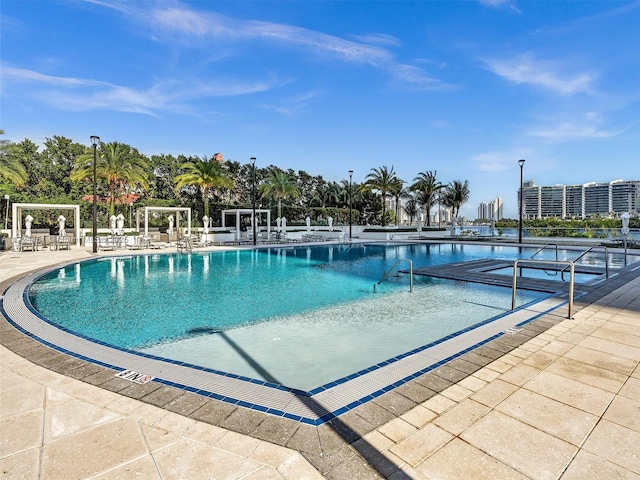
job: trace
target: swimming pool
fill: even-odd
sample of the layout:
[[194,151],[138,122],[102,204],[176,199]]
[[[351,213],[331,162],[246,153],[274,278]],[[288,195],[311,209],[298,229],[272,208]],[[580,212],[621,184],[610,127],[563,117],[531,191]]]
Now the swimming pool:
[[[69,265],[42,276],[28,289],[31,304],[52,323],[77,334],[124,349],[308,391],[404,355],[447,336],[505,314],[511,307],[511,289],[415,276],[415,292],[409,293],[407,275],[392,276],[373,291],[373,285],[400,259],[411,259],[415,266],[436,265],[491,257],[505,259],[529,258],[535,250],[510,247],[445,244],[353,244],[244,250],[186,255],[168,254],[115,257]],[[539,300],[548,294],[518,291],[518,306]]]

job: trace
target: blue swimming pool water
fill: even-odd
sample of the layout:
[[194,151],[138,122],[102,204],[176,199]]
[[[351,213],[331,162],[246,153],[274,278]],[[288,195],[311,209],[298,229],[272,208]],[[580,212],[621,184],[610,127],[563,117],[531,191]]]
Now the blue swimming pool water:
[[[274,378],[286,385],[305,388],[384,360],[505,312],[511,307],[511,289],[414,276],[415,293],[408,293],[408,275],[391,276],[373,291],[373,286],[398,259],[411,259],[415,267],[488,258],[529,258],[535,250],[498,246],[407,244],[354,244],[230,251],[195,254],[163,254],[105,258],[70,265],[47,274],[36,281],[28,292],[32,305],[50,321],[74,332],[118,347],[139,350],[241,375],[260,376],[241,359],[247,351],[274,372]],[[518,305],[542,298],[544,293],[518,291]],[[329,357],[338,367],[322,365],[322,357]],[[284,372],[290,368],[295,379]],[[282,364],[270,365],[275,358]]]

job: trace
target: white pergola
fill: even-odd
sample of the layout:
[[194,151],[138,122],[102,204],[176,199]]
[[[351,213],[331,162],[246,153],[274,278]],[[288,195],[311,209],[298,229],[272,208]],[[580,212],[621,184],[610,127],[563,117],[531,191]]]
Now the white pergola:
[[[180,225],[180,212],[186,212],[187,218],[187,235],[191,235],[191,208],[187,207],[144,207],[144,232],[145,236],[148,235],[149,217],[149,212],[173,212],[176,214],[175,225],[176,230],[178,230]],[[140,231],[139,225],[140,219],[138,214],[141,209],[136,209],[136,231]]]
[[22,236],[22,216],[24,211],[33,210],[70,210],[74,212],[74,233],[76,244],[76,246],[80,246],[80,205],[60,204],[39,204],[13,203],[12,208],[12,238],[16,238]]
[[[253,216],[254,210],[252,209],[231,209],[229,210],[222,210],[222,227],[225,228],[226,224],[226,215],[234,215],[236,219],[236,227],[235,236],[236,240],[240,240],[240,225],[241,215],[249,215],[251,218],[251,226],[255,220]],[[271,211],[268,209],[256,209],[255,212],[256,214],[263,213],[267,213],[267,239],[270,239]]]

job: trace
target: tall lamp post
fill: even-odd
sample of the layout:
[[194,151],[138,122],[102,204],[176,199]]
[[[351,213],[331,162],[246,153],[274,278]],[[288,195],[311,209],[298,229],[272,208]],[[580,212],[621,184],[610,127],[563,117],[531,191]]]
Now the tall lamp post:
[[256,157],[251,157],[250,159],[252,163],[253,167],[253,196],[252,207],[253,211],[252,220],[253,245],[255,246],[257,244],[256,233],[256,168],[255,164],[256,160]]
[[520,168],[520,182],[519,205],[519,221],[518,242],[520,244],[522,244],[523,220],[523,167],[526,160],[522,159],[517,161]]
[[349,240],[351,243],[352,239],[352,180],[353,170],[349,170],[349,224]]
[[92,249],[93,253],[97,253],[97,147],[99,143],[100,137],[94,135],[90,137],[93,148],[93,199],[92,222]]

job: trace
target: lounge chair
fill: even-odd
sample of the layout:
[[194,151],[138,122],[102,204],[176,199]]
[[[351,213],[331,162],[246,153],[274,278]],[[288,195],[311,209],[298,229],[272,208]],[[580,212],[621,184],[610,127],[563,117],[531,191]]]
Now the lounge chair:
[[113,237],[98,237],[98,249],[105,251],[108,250],[115,251],[117,247],[117,243]]
[[37,238],[29,237],[22,237],[20,240],[20,251],[24,251],[28,250],[33,251],[37,251],[38,247],[38,240]]

